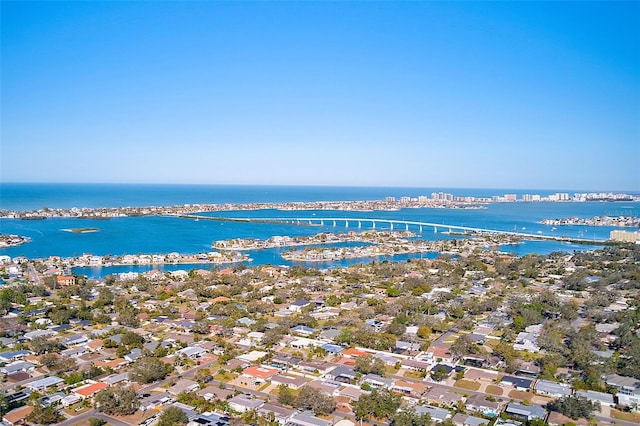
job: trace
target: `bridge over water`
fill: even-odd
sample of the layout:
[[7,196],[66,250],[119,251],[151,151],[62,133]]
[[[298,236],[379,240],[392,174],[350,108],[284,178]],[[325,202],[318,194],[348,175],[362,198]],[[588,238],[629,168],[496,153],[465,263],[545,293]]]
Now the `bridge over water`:
[[382,229],[386,225],[391,230],[401,229],[407,231],[414,229],[421,233],[432,229],[434,233],[442,232],[467,234],[474,233],[497,234],[515,236],[527,239],[562,241],[595,244],[603,244],[605,240],[585,239],[562,236],[552,236],[540,234],[535,234],[473,227],[449,224],[391,219],[369,218],[300,217],[294,218],[290,217],[274,218],[247,218],[219,217],[189,214],[179,216],[186,218],[220,221],[275,224],[298,226],[327,226],[362,229]]

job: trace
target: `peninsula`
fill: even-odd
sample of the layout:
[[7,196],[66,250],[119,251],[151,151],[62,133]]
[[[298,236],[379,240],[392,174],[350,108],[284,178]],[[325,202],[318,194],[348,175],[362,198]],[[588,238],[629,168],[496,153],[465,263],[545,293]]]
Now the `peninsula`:
[[596,216],[592,218],[586,218],[572,217],[568,218],[546,219],[541,220],[539,223],[546,225],[551,225],[555,226],[560,225],[572,225],[595,226],[635,227],[640,227],[640,218],[629,216],[620,216],[616,217],[606,216]]
[[588,193],[577,193],[571,196],[567,193],[558,193],[543,197],[538,194],[524,194],[520,199],[514,194],[495,195],[490,197],[458,196],[448,193],[432,193],[430,197],[423,195],[416,197],[387,197],[383,200],[337,201],[331,201],[263,203],[235,203],[215,204],[199,203],[167,206],[121,207],[45,208],[33,210],[0,210],[0,218],[31,220],[38,220],[52,218],[104,219],[133,216],[179,216],[207,212],[232,211],[247,211],[271,209],[288,211],[307,210],[377,211],[394,211],[406,208],[467,209],[484,209],[489,203],[518,202],[574,202],[597,201],[620,201],[639,202],[640,197],[633,195],[608,193],[604,194]]

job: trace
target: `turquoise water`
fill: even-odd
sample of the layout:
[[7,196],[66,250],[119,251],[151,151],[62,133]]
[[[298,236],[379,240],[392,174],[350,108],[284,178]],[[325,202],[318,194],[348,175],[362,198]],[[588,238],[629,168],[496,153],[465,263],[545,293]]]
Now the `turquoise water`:
[[451,193],[455,196],[466,196],[487,197],[512,193],[520,196],[525,193],[547,196],[556,192],[566,192],[570,194],[590,191],[567,189],[562,190],[514,189],[417,188],[387,187],[339,187],[317,186],[215,185],[117,184],[76,184],[54,183],[12,183],[0,182],[0,209],[13,210],[27,210],[44,208],[152,206],[206,203],[218,204],[223,203],[285,202],[367,200],[381,200],[388,196],[400,197],[405,196],[416,197],[420,195],[430,196],[432,192],[444,192]]
[[[104,220],[74,219],[62,218],[30,221],[7,219],[0,219],[0,233],[27,235],[33,241],[18,247],[0,249],[0,254],[12,256],[24,255],[30,258],[42,258],[54,255],[66,257],[88,253],[99,255],[116,255],[146,253],[196,253],[210,251],[212,242],[235,238],[267,239],[276,235],[312,235],[322,232],[342,233],[358,229],[354,221],[346,230],[343,223],[335,227],[326,221],[324,226],[298,226],[282,224],[247,223],[187,219],[172,217],[129,217]],[[387,196],[409,196],[426,195],[443,189],[395,188],[268,187],[141,185],[90,185],[34,186],[2,183],[1,209],[22,209],[47,207],[150,205],[169,205],[191,203],[230,203],[382,199]],[[586,202],[582,203],[492,203],[485,209],[405,209],[394,211],[359,212],[351,211],[288,211],[272,210],[216,212],[206,214],[225,217],[271,218],[322,217],[368,218],[416,221],[536,234],[566,236],[602,241],[608,238],[612,227],[564,226],[553,227],[536,223],[541,219],[577,216],[583,218],[605,215],[638,215],[640,203],[624,202]],[[587,250],[594,247],[549,241],[533,241],[503,249],[518,254]],[[253,264],[287,264],[275,249],[249,253]],[[504,190],[455,190],[457,195],[489,196],[514,191]],[[435,234],[432,228],[424,228],[420,238],[428,240],[450,238],[441,232],[448,230],[445,225]],[[76,234],[63,229],[95,226],[100,232]],[[393,259],[404,260],[421,255],[403,255]],[[388,229],[390,225],[378,223],[376,229]],[[337,263],[313,264],[322,267],[332,266]],[[418,228],[412,225],[411,231],[418,232]],[[364,261],[357,259],[344,264]],[[536,193],[532,190],[519,192]]]

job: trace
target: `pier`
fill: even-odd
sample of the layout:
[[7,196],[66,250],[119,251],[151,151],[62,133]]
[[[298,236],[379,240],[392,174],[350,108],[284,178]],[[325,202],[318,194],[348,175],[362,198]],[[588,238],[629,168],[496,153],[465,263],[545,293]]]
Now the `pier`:
[[466,234],[499,234],[519,237],[525,239],[544,240],[593,244],[605,244],[606,240],[601,240],[567,237],[569,236],[555,236],[525,233],[514,231],[498,230],[449,224],[391,219],[369,218],[355,218],[313,217],[285,218],[239,218],[206,216],[189,214],[179,216],[185,218],[206,220],[273,224],[299,226],[328,226],[361,229],[377,229],[381,226],[387,225],[390,230],[398,229],[409,231],[411,227],[421,233],[425,230],[431,230],[435,233],[441,232],[451,234],[455,233]]

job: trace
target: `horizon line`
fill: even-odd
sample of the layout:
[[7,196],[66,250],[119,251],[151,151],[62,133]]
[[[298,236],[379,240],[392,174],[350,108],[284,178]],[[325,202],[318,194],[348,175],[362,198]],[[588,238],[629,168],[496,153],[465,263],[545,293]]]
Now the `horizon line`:
[[167,186],[228,186],[249,187],[253,186],[264,187],[311,187],[334,188],[377,188],[420,189],[452,189],[461,190],[465,189],[480,190],[548,191],[596,192],[622,192],[631,194],[640,193],[640,189],[583,189],[516,187],[497,187],[491,186],[487,187],[471,186],[432,186],[398,185],[334,184],[313,184],[255,183],[226,183],[178,182],[84,182],[62,181],[49,182],[35,181],[0,181],[0,185],[8,184],[49,185],[144,185]]

